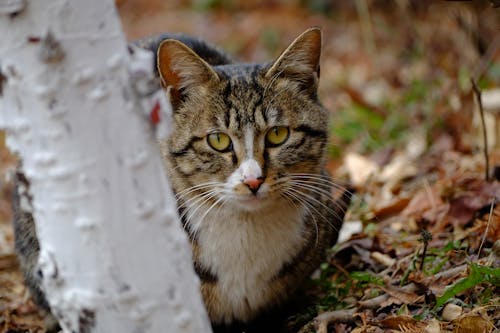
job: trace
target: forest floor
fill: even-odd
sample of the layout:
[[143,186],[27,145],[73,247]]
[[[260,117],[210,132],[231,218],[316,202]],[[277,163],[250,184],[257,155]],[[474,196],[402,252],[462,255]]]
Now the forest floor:
[[[329,257],[310,281],[308,292],[318,301],[288,320],[289,332],[500,332],[500,207],[496,204],[500,199],[500,8],[493,8],[488,1],[337,1],[292,1],[285,5],[283,1],[178,0],[166,5],[166,1],[116,0],[128,40],[166,31],[187,33],[217,44],[242,61],[253,62],[272,60],[297,35],[310,26],[322,26],[324,43],[321,67],[320,97],[331,114],[331,139],[328,168],[337,179],[352,182],[356,193],[345,223],[352,231],[343,242],[335,246]],[[10,201],[12,185],[10,176],[17,160],[6,150],[4,133],[0,133],[0,333],[44,332],[39,315],[23,283],[13,248]],[[484,155],[483,130],[473,81],[482,95],[489,151]]]

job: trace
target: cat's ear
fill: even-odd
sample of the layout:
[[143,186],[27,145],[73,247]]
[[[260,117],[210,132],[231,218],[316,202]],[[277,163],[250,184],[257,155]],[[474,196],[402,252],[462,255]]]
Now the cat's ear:
[[322,41],[322,34],[320,28],[315,27],[307,30],[297,37],[279,57],[273,63],[265,75],[266,78],[271,78],[279,76],[293,80],[306,85],[314,85],[314,87],[308,87],[315,89],[319,78],[319,65]]
[[207,63],[190,48],[181,42],[173,39],[167,39],[160,44],[157,53],[157,66],[163,86],[171,88],[170,93],[174,104],[184,98],[189,92],[213,82],[218,82],[219,78],[217,74],[208,63]]

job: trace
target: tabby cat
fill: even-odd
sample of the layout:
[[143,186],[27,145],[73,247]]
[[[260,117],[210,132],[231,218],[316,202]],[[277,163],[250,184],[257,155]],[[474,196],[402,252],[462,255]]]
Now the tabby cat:
[[[168,140],[159,143],[169,177],[178,201],[178,211],[192,245],[194,267],[201,280],[201,291],[210,319],[215,327],[251,322],[272,309],[282,306],[324,258],[325,253],[336,241],[350,195],[332,182],[325,171],[325,147],[327,143],[328,114],[318,99],[317,92],[322,35],[319,28],[312,28],[301,34],[274,62],[262,64],[237,64],[221,51],[201,41],[183,36],[168,34],[140,41],[136,45],[157,51],[157,68],[162,84],[174,107],[173,133]],[[38,251],[32,219],[23,218],[18,206],[15,222],[17,247],[22,259],[28,282],[40,304],[47,306],[39,290],[33,273]],[[337,192],[337,200],[332,199],[332,192]]]

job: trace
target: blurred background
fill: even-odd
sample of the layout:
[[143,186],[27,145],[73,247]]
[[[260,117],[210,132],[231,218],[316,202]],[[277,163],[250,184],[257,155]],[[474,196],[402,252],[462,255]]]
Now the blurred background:
[[241,61],[258,62],[274,59],[299,33],[312,26],[322,26],[324,43],[322,62],[320,93],[325,106],[332,111],[332,144],[330,152],[332,158],[339,158],[348,146],[355,144],[355,150],[364,153],[376,151],[384,147],[395,147],[415,132],[417,126],[424,126],[425,135],[433,136],[445,132],[452,136],[453,143],[463,149],[475,149],[475,142],[461,135],[466,134],[465,127],[471,126],[473,113],[470,79],[473,75],[480,87],[486,89],[497,86],[500,79],[500,55],[499,51],[500,9],[495,9],[492,1],[365,0],[347,1],[320,0],[302,1],[194,0],[190,1],[132,0],[118,0],[117,3],[127,38],[132,40],[164,31],[187,33],[217,44]]
[[[409,200],[396,200],[396,207],[389,204],[402,189],[395,185],[385,194],[363,185],[368,178],[358,174],[363,170],[377,168],[381,173],[398,155],[407,160],[383,182],[398,182],[405,178],[429,174],[430,170],[440,171],[427,179],[436,179],[448,171],[441,168],[440,163],[452,163],[459,172],[484,172],[484,162],[481,151],[483,145],[479,114],[472,89],[471,77],[483,93],[485,120],[488,133],[491,173],[500,172],[500,146],[500,10],[498,1],[360,0],[347,1],[323,0],[190,0],[115,0],[126,36],[129,41],[162,32],[181,32],[198,37],[215,44],[243,62],[259,62],[272,60],[300,33],[312,25],[323,28],[323,51],[321,63],[320,98],[331,113],[331,141],[328,149],[329,167],[336,177],[351,180],[361,193],[370,193],[373,200],[387,204],[371,210],[383,217],[388,206],[392,215],[407,206]],[[37,315],[33,305],[27,298],[12,250],[13,238],[10,222],[11,217],[10,198],[12,186],[9,174],[14,168],[15,159],[5,148],[5,133],[0,131],[0,311],[0,328],[7,321],[19,328],[38,326],[25,320]],[[363,198],[370,205],[369,196]]]

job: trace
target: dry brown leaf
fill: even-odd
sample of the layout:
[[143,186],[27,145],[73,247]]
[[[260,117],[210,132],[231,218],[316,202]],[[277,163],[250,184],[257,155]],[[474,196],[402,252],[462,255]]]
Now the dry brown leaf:
[[378,287],[380,288],[392,297],[397,299],[400,301],[405,304],[414,304],[423,300],[423,296],[419,295],[418,295],[412,291],[407,290],[409,289],[404,289],[400,287],[389,285],[390,286]]
[[415,333],[418,329],[420,333],[424,331],[421,331],[426,327],[425,323],[417,321],[411,317],[401,315],[403,316],[388,317],[380,321],[382,327],[387,329],[402,330],[402,328],[407,330],[414,330]]
[[399,298],[388,295],[388,298],[384,301],[380,303],[381,308],[386,308],[390,306],[398,305],[402,305],[404,302]]
[[449,217],[452,221],[463,225],[468,222],[471,221],[476,211],[484,207],[490,206],[493,201],[500,202],[500,183],[496,182],[491,183],[479,178],[473,178],[471,179],[462,179],[458,184],[458,186],[461,191],[450,199],[450,204]]
[[453,333],[487,333],[492,332],[494,325],[488,320],[478,315],[474,315],[470,316],[464,316],[453,321],[454,326]]
[[391,200],[387,202],[383,202],[382,204],[378,205],[374,208],[373,213],[380,219],[399,213],[408,205],[411,199],[410,197],[406,197],[398,196],[400,197],[395,197]]
[[491,196],[486,198],[481,196],[473,193],[461,196],[450,201],[450,209],[448,214],[452,220],[460,225],[464,225],[471,221],[476,211],[484,207],[492,202]]
[[413,197],[407,206],[402,212],[402,215],[409,217],[413,217],[417,220],[421,218],[424,212],[434,209],[435,210],[439,207],[443,205],[443,201],[441,200],[440,195],[437,188],[435,187],[425,187],[419,190]]

